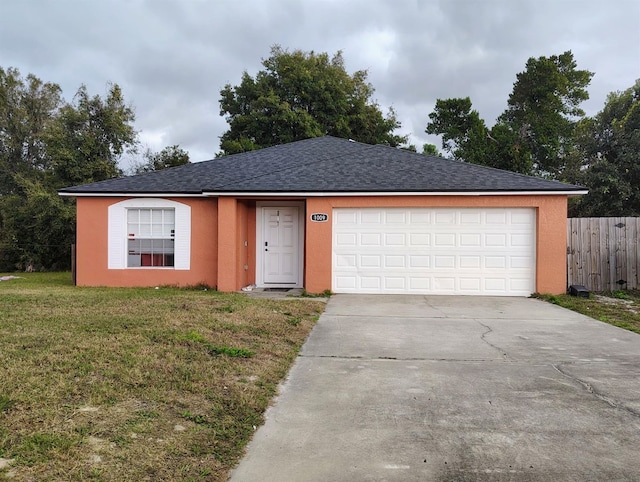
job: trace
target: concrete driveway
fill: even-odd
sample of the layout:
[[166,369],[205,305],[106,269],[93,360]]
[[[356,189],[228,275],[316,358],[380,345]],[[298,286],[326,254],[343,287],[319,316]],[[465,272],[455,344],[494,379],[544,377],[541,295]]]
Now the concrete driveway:
[[244,458],[232,475],[231,481],[339,481],[594,480],[640,480],[640,336],[538,300],[520,298],[334,295],[302,350],[264,424],[256,433]]

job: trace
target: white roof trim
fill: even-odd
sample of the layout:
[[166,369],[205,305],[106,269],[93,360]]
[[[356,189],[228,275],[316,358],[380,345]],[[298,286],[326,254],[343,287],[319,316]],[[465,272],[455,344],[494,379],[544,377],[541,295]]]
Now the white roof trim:
[[187,197],[191,198],[196,197],[209,197],[202,194],[167,193],[129,193],[125,192],[105,193],[100,192],[88,193],[60,192],[57,193],[61,196],[72,197],[125,197],[129,198],[138,197],[146,198],[157,197],[165,198],[172,197]]
[[78,197],[172,197],[248,197],[262,197],[266,198],[273,197],[341,197],[372,196],[384,197],[395,196],[505,196],[514,195],[518,196],[535,195],[563,195],[574,196],[588,194],[588,189],[578,191],[507,191],[485,192],[375,192],[285,192],[281,193],[275,192],[204,192],[200,194],[156,193],[83,193],[59,192],[59,196]]
[[222,197],[228,196],[239,197],[247,196],[258,197],[345,197],[368,196],[474,196],[493,196],[516,195],[583,195],[588,193],[587,189],[579,191],[516,191],[508,192],[504,191],[492,192],[388,192],[289,192],[285,193],[243,192],[203,192],[203,195]]

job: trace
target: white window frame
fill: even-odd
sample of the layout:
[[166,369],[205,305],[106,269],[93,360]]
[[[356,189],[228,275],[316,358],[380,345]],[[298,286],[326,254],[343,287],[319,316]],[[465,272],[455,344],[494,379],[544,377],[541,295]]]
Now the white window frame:
[[[190,270],[191,215],[191,209],[189,205],[170,200],[159,198],[133,198],[110,205],[108,209],[108,269],[130,269],[134,270],[147,269],[156,270],[161,269]],[[167,209],[175,209],[174,267],[127,267],[128,246],[127,215],[127,209],[146,209],[144,208]]]

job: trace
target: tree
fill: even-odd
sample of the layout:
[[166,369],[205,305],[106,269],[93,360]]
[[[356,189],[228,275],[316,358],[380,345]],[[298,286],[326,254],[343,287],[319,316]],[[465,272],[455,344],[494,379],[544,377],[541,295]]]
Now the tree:
[[424,144],[423,145],[422,154],[427,155],[439,157],[443,156],[442,155],[434,144],[426,143]]
[[575,129],[578,121],[585,114],[579,107],[580,103],[588,98],[587,87],[593,74],[585,70],[578,70],[571,51],[558,56],[530,58],[527,62],[525,71],[518,74],[512,93],[509,97],[507,110],[500,116],[493,127],[489,128],[472,105],[470,98],[438,99],[434,111],[429,116],[426,133],[442,135],[443,149],[456,159],[522,173],[561,179],[567,177],[565,170],[573,154]]
[[63,102],[59,85],[44,82],[30,74],[24,79],[16,69],[0,69],[0,271],[20,269],[30,265],[37,269],[68,269],[70,262],[70,246],[73,242],[75,230],[75,212],[73,199],[59,197],[55,189],[66,186],[111,178],[121,175],[118,165],[119,157],[127,150],[134,149],[137,143],[137,135],[132,125],[134,119],[133,110],[125,103],[118,85],[111,85],[104,99],[99,96],[90,97],[84,85],[79,89],[72,104]]
[[0,270],[7,271],[24,268],[29,266],[36,269],[42,268],[55,270],[68,269],[70,262],[70,247],[75,237],[75,203],[68,199],[61,198],[57,193],[39,182],[19,176],[18,181],[22,194],[11,194],[0,198],[0,225],[2,229],[0,236]]
[[374,89],[367,81],[367,72],[363,70],[348,74],[340,51],[331,58],[325,53],[319,54],[297,50],[290,52],[275,45],[271,50],[271,56],[262,62],[264,68],[253,77],[244,71],[240,84],[236,86],[226,85],[220,92],[220,114],[226,117],[230,129],[221,136],[222,154],[231,154],[324,135],[353,139],[364,143],[397,146],[406,141],[406,137],[392,134],[400,125],[393,109],[385,116],[381,111],[379,105],[372,100]]
[[589,193],[581,198],[572,206],[571,215],[576,216],[640,216],[640,79],[633,86],[623,92],[614,92],[609,95],[602,111],[593,118],[581,121],[578,127],[577,152],[579,166],[575,180],[589,188]]
[[[438,150],[436,146],[432,144],[427,143],[423,144],[422,153],[424,155],[428,155],[432,156],[441,157],[442,155]],[[399,147],[404,150],[417,153],[417,147],[413,144],[409,144]]]
[[147,172],[155,171],[187,164],[191,163],[190,162],[189,154],[177,145],[164,147],[160,152],[154,153],[148,147],[143,156],[145,160],[140,164],[133,167],[133,174],[139,174]]
[[508,108],[499,119],[508,125],[532,156],[534,169],[540,174],[558,177],[563,171],[565,158],[571,150],[574,144],[573,135],[576,122],[585,115],[584,111],[579,107],[581,103],[589,98],[587,88],[594,73],[584,70],[578,70],[572,52],[568,51],[562,54],[549,57],[529,58],[524,72],[518,73],[511,93],[508,100]]
[[430,120],[425,131],[429,134],[438,134],[442,136],[442,146],[445,152],[455,159],[462,160],[473,163],[486,163],[487,136],[488,132],[484,122],[480,117],[477,111],[472,109],[472,103],[470,97],[462,98],[438,99],[434,110],[429,116]]
[[468,162],[523,173],[529,173],[531,164],[529,153],[521,147],[516,138],[507,126],[500,123],[489,129],[477,111],[472,108],[472,101],[468,98],[438,99],[434,110],[429,116],[430,120],[426,129],[426,133],[442,135],[442,147],[452,158]]
[[8,195],[20,189],[16,177],[22,175],[39,176],[50,167],[50,162],[44,151],[43,134],[57,114],[62,103],[60,86],[43,82],[30,73],[24,80],[17,69],[11,68],[5,70],[0,67],[0,195]]
[[53,167],[59,187],[104,180],[121,176],[122,172],[118,166],[118,161],[124,152],[134,152],[138,144],[137,133],[133,126],[135,115],[133,109],[125,103],[120,87],[116,84],[110,84],[105,100],[98,95],[90,97],[84,85],[79,88],[74,98],[74,103],[64,105],[44,137],[48,156],[52,159]]

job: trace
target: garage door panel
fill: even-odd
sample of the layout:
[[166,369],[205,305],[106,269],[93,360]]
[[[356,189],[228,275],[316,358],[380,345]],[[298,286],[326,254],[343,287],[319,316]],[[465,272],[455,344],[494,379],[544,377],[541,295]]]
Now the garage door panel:
[[361,289],[368,290],[375,292],[381,289],[382,285],[382,278],[379,276],[370,277],[366,276],[362,276],[359,280]]
[[361,224],[370,224],[379,225],[382,221],[383,212],[377,211],[373,211],[370,210],[366,211],[360,211],[360,220]]
[[382,246],[382,234],[378,233],[362,233],[360,236],[360,246]]
[[405,224],[408,213],[404,211],[392,210],[384,210],[385,218],[385,222],[388,224]]
[[409,277],[409,292],[413,292],[422,293],[430,291],[431,287],[431,278],[425,277]]
[[381,268],[382,266],[381,259],[381,255],[365,255],[360,257],[359,266],[365,268]]
[[406,288],[405,277],[403,276],[384,276],[383,282],[385,290],[390,291],[397,291],[404,292]]
[[354,292],[357,288],[357,280],[355,275],[339,275],[334,277],[333,285],[334,284],[333,290],[337,292]]
[[498,278],[495,278],[488,276],[484,278],[484,286],[487,291],[491,291],[496,292],[496,291],[503,292],[507,287],[507,279],[502,277]]
[[477,268],[481,268],[482,261],[482,257],[478,255],[474,255],[470,256],[459,256],[459,264],[460,268],[471,268],[475,269]]
[[411,232],[409,235],[409,246],[416,247],[426,247],[431,245],[431,235],[426,233],[415,233]]
[[354,267],[355,269],[357,256],[355,254],[351,255],[344,255],[336,256],[334,260],[336,267],[341,268],[345,268]]
[[511,256],[509,258],[510,264],[510,268],[515,269],[523,269],[528,271],[529,267],[533,264],[534,260],[530,257],[525,257]]
[[478,233],[468,234],[460,234],[459,239],[459,245],[465,247],[480,247],[482,244],[482,235]]
[[402,247],[406,246],[406,235],[403,233],[386,233],[384,237],[384,242],[385,246],[402,246]]
[[456,267],[455,256],[446,256],[438,255],[434,256],[434,260],[433,267],[436,269],[447,269]]
[[406,268],[407,263],[406,262],[406,257],[397,255],[386,255],[384,258],[384,267],[393,269],[396,268]]
[[334,210],[334,219],[338,225],[356,225],[358,220],[358,210],[348,209],[343,209],[339,210]]
[[432,279],[432,289],[434,294],[454,294],[456,287],[456,278],[450,276],[448,277],[442,277],[434,276]]
[[442,225],[451,225],[455,224],[456,220],[456,211],[439,210],[435,210],[435,224]]
[[439,234],[434,234],[434,247],[456,247],[456,238],[455,234],[451,233],[443,233]]
[[431,257],[428,255],[409,255],[409,268],[414,269],[421,270],[425,268],[429,268],[431,265]]
[[484,269],[503,269],[507,267],[508,263],[507,257],[503,256],[486,256],[483,258],[484,262]]
[[460,212],[460,224],[463,225],[472,224],[479,225],[482,223],[483,213],[478,211],[473,211],[469,212]]
[[409,210],[408,213],[409,214],[408,219],[410,224],[415,225],[426,225],[431,224],[432,220],[433,212],[426,212],[422,210]]
[[345,246],[358,247],[357,238],[357,234],[355,233],[344,232],[337,234],[334,244],[339,247]]
[[333,290],[337,292],[453,294],[528,295],[535,290],[535,210],[523,208],[393,208],[381,209],[367,208],[357,209],[335,208],[333,216]]
[[502,210],[498,211],[493,211],[489,212],[489,211],[485,212],[484,219],[485,224],[490,225],[498,225],[502,226],[507,224],[507,212]]
[[520,233],[516,234],[511,234],[510,239],[510,246],[521,246],[525,247],[533,245],[529,235],[525,233]]
[[481,292],[482,282],[480,278],[473,277],[469,278],[461,277],[459,279],[459,290],[462,292],[471,292],[474,294]]
[[510,221],[512,225],[520,225],[527,226],[531,225],[535,221],[534,216],[534,210],[520,210],[518,211],[514,211],[510,213]]

